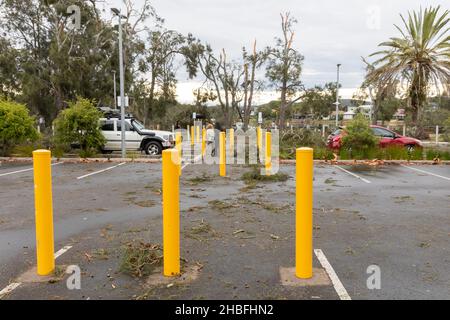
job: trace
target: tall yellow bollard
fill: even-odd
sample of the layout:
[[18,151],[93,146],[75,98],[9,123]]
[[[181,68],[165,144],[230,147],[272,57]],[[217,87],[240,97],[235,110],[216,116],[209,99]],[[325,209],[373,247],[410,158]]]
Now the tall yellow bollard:
[[201,136],[200,135],[200,127],[198,124],[196,127],[196,142],[199,143],[200,143]]
[[312,239],[313,221],[312,211],[313,209],[313,149],[309,148],[298,148],[296,151],[296,276],[302,279],[308,279],[312,277],[312,265],[313,243]]
[[35,200],[35,213],[36,235],[37,270],[37,274],[43,276],[51,274],[55,270],[54,247],[53,212],[52,199],[52,185],[51,162],[51,152],[48,150],[35,150],[33,154],[34,184]]
[[265,149],[265,165],[266,175],[269,176],[271,175],[272,166],[271,155],[271,143],[272,139],[271,136],[271,132],[266,132],[265,141],[266,148]]
[[191,140],[191,146],[193,146],[195,142],[195,132],[194,128],[195,130],[194,126],[191,126],[191,133],[190,131],[191,137],[190,136]]
[[257,149],[260,153],[261,152],[262,142],[262,133],[261,128],[259,125],[257,128]]
[[221,132],[220,134],[219,143],[219,164],[220,170],[219,170],[221,178],[226,176],[226,136],[225,132]]
[[174,149],[168,149],[163,151],[162,156],[162,172],[163,214],[163,272],[164,276],[175,276],[180,274],[180,227],[179,204],[179,168],[178,164],[179,158],[178,150]]
[[[182,156],[182,137],[181,132],[176,132],[175,136],[176,148],[178,152],[178,154],[181,161]],[[182,172],[181,167],[181,162],[180,160],[179,163],[179,174],[181,175]]]
[[232,156],[234,156],[234,130],[235,129],[231,128],[229,130],[229,143],[230,149],[232,153]]
[[206,152],[206,129],[204,128],[202,128],[202,156],[205,156]]

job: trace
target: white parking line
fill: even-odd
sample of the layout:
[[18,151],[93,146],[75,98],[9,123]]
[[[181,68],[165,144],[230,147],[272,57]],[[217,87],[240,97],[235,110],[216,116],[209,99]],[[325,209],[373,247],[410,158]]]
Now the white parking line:
[[2,299],[2,297],[8,294],[14,290],[22,284],[20,283],[12,283],[10,284],[2,290],[0,292],[0,299]]
[[351,298],[331,265],[322,251],[322,250],[318,249],[314,249],[314,252],[320,263],[327,273],[331,280],[334,288],[338,295],[341,300],[351,300]]
[[370,184],[372,182],[355,174],[337,165],[335,165],[335,167],[355,177],[356,178],[361,180],[366,183]]
[[[10,293],[21,285],[23,283],[17,282],[13,282],[0,291],[0,300],[6,295]],[[66,252],[72,248],[72,246],[65,246],[59,250],[54,254],[54,258],[56,259]]]
[[65,246],[59,250],[54,254],[54,258],[56,259],[66,252],[72,248],[72,246]]
[[125,164],[127,162],[122,162],[117,165],[110,167],[94,172],[84,175],[77,177],[77,180],[79,180],[93,175],[107,171],[115,168]]
[[443,176],[436,174],[423,170],[415,168],[401,164],[400,164],[401,166],[409,169],[412,170],[423,173],[440,178],[450,181],[450,178],[448,177]]
[[[1,174],[0,173],[0,177],[3,176],[11,175],[13,174],[25,172],[34,170],[32,169],[34,168],[26,168],[28,169],[16,170],[18,171],[9,172]],[[51,164],[53,166],[63,163],[61,162],[58,162]]]

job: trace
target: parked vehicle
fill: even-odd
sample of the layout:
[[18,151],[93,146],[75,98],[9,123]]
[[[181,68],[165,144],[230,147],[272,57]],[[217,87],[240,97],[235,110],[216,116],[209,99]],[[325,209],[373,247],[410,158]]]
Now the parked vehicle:
[[[380,126],[372,125],[371,124],[371,128],[375,136],[379,137],[379,146],[382,148],[393,146],[401,146],[407,148],[410,152],[416,148],[422,148],[422,142],[414,138],[409,137],[400,135],[386,128]],[[337,150],[341,149],[342,142],[342,138],[346,133],[345,128],[341,127],[328,136],[328,140],[327,144],[330,149]]]
[[[146,155],[157,155],[161,154],[163,150],[174,147],[175,143],[174,135],[172,132],[156,130],[145,129],[144,125],[132,117],[126,117],[125,122],[125,139],[126,149],[129,150],[145,151]],[[121,120],[117,117],[106,118],[101,118],[100,121],[101,130],[106,140],[106,142],[102,149],[102,152],[107,153],[121,150]]]

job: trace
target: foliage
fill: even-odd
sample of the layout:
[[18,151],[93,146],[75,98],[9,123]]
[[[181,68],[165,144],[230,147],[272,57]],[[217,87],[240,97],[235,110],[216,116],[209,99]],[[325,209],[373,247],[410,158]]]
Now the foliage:
[[[15,53],[15,59],[10,59],[9,66],[15,65],[15,70],[11,70],[6,74],[17,75],[17,85],[0,80],[0,86],[13,89],[20,84],[20,101],[25,102],[32,112],[44,117],[47,124],[51,123],[59,111],[66,107],[65,101],[75,99],[77,95],[94,99],[101,105],[111,105],[113,101],[113,70],[118,70],[118,53],[117,36],[116,19],[112,20],[108,17],[103,17],[99,8],[100,0],[83,1],[69,0],[52,1],[30,0],[0,0],[2,9],[0,13],[0,31],[5,34]],[[124,0],[125,6],[123,24],[124,38],[125,89],[128,93],[139,73],[139,63],[144,51],[144,43],[137,34],[142,29],[144,21],[151,17],[160,22],[148,0],[144,0],[140,9],[134,7],[132,1]],[[80,7],[81,25],[79,29],[72,30],[68,27],[69,15],[65,12],[72,3]],[[0,63],[11,55],[0,49]]]
[[39,135],[35,127],[35,118],[29,115],[29,112],[25,105],[20,104],[10,101],[0,100],[0,146],[2,149],[2,153],[4,156],[10,153],[12,147],[20,143],[36,141],[38,139]]
[[324,87],[318,85],[313,88],[306,90],[303,98],[299,104],[293,105],[294,112],[305,114],[312,114],[316,118],[320,118],[329,115],[331,110],[333,110],[333,105],[336,99],[336,83],[326,83]]
[[18,76],[17,63],[18,65],[18,54],[17,50],[13,48],[10,41],[0,36],[0,99],[5,98],[14,98],[15,94],[19,89]]
[[163,259],[162,250],[160,246],[155,244],[145,243],[141,241],[134,241],[126,244],[124,248],[120,267],[120,271],[135,277],[141,277],[150,275],[154,270],[156,268],[161,266]]
[[333,154],[330,149],[329,151],[326,147],[325,141],[319,132],[311,130],[305,129],[298,129],[293,132],[287,131],[282,133],[280,137],[280,143],[279,150],[281,159],[295,159],[296,155],[296,149],[300,147],[309,147],[313,148],[314,152],[314,158],[319,159],[328,160],[333,158]]
[[289,179],[289,177],[287,174],[280,172],[275,173],[277,174],[267,175],[262,175],[261,173],[261,169],[259,166],[255,165],[256,166],[252,166],[252,170],[243,174],[241,178],[243,180],[248,184],[254,184],[258,182],[281,182],[285,181]]
[[69,145],[73,143],[79,144],[82,152],[81,156],[86,156],[100,148],[104,145],[105,139],[100,130],[99,125],[99,120],[102,114],[98,109],[94,107],[91,101],[83,98],[78,98],[76,102],[69,103],[69,108],[64,110],[60,113],[55,121],[55,137],[57,142],[62,144]]
[[387,86],[397,85],[401,82],[406,81],[408,85],[408,93],[412,122],[416,123],[427,96],[429,88],[433,86],[438,88],[442,85],[446,86],[450,81],[450,58],[449,31],[450,11],[446,10],[441,14],[439,6],[434,8],[432,7],[409,14],[407,19],[401,15],[404,26],[404,30],[396,25],[396,29],[401,33],[401,37],[393,37],[379,45],[386,48],[371,55],[379,57],[369,70],[365,80],[370,83],[383,83]]
[[450,160],[450,151],[446,151],[437,149],[429,149],[425,150],[425,156],[426,160],[433,160],[437,158],[441,160],[448,161]]
[[353,120],[349,123],[345,130],[342,140],[342,145],[341,149],[345,152],[350,151],[354,158],[361,158],[366,159],[370,158],[371,154],[378,143],[377,139],[370,128],[368,121],[363,114],[357,114]]
[[299,91],[303,89],[303,85],[300,79],[304,57],[293,47],[294,35],[294,26],[298,21],[289,14],[281,14],[282,24],[282,37],[276,38],[276,44],[274,48],[268,48],[268,64],[266,70],[266,76],[277,91],[280,91],[280,101],[281,101],[279,113],[279,128],[283,129],[285,125],[286,111],[301,97],[296,97]]

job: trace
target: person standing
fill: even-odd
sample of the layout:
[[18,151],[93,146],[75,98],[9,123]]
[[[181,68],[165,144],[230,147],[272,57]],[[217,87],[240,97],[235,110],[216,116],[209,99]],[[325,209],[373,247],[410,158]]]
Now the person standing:
[[211,156],[215,156],[216,147],[215,142],[215,131],[213,125],[209,123],[206,128],[206,137],[207,149],[208,151],[208,146],[211,147],[212,147]]

